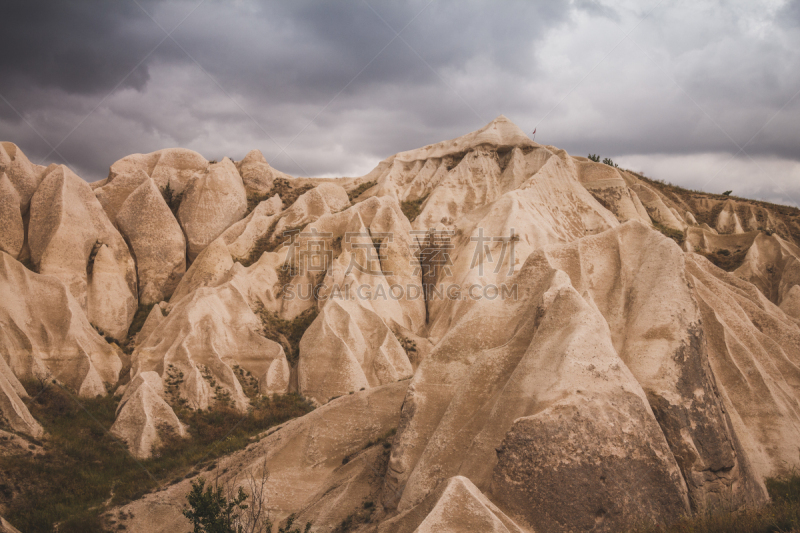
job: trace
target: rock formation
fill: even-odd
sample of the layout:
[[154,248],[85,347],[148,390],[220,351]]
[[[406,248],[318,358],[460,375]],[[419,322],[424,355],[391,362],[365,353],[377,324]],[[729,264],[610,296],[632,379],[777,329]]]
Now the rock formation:
[[81,307],[61,280],[53,276],[33,273],[7,254],[0,253],[0,343],[0,353],[18,379],[53,379],[70,387],[82,396],[105,395],[109,387],[117,382],[122,363],[118,349],[107,343],[93,328]]
[[[95,325],[105,334],[119,340],[124,339],[136,309],[136,276],[134,263],[126,243],[110,221],[88,184],[63,166],[51,166],[31,200],[28,240],[33,263],[40,273],[55,276],[65,284]],[[100,255],[97,275],[94,275],[94,263]],[[94,322],[100,316],[102,324]]]
[[168,299],[186,271],[186,241],[180,227],[152,179],[147,178],[124,201],[116,217],[117,224],[130,246],[136,261],[140,305],[152,304]]
[[234,223],[242,218],[247,208],[247,201],[244,186],[235,166],[229,159],[225,158],[221,163],[212,164],[206,171],[195,176],[187,186],[177,216],[187,237],[189,261],[193,261],[202,250]]
[[[271,394],[299,393],[318,406],[312,413],[266,432],[246,448],[220,460],[212,475],[228,488],[249,490],[247,476],[266,480],[262,499],[276,521],[295,514],[300,522],[314,521],[314,531],[352,530],[388,533],[467,531],[515,532],[619,531],[644,522],[666,523],[686,515],[763,505],[768,499],[764,481],[800,466],[800,211],[786,206],[686,190],[532,141],[502,115],[475,133],[390,156],[364,177],[336,180],[292,177],[272,169],[257,149],[240,161],[211,162],[191,150],[171,149],[125,157],[112,165],[107,179],[90,186],[64,166],[38,167],[11,142],[0,146],[0,412],[8,429],[40,439],[44,430],[25,407],[24,379],[52,379],[86,397],[114,393],[120,398],[112,431],[138,459],[152,456],[169,437],[189,437],[183,414],[192,409],[233,409],[244,412]],[[124,506],[129,531],[190,531],[181,511],[197,473]]]

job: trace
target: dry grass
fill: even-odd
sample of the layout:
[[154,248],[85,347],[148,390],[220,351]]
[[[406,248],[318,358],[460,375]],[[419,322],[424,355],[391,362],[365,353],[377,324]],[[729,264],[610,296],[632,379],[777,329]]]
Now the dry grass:
[[355,200],[365,192],[377,184],[377,181],[370,181],[362,184],[348,193],[348,197],[351,202]]
[[268,192],[261,194],[250,194],[247,198],[247,209],[246,216],[262,201],[266,200],[277,194],[281,198],[284,208],[290,207],[297,199],[302,194],[315,187],[310,184],[300,186],[293,184],[289,179],[279,177],[274,179],[272,188]]
[[409,222],[413,222],[421,212],[423,203],[424,203],[428,196],[425,196],[415,200],[409,200],[401,202],[401,209],[403,213],[407,218]]
[[635,533],[800,533],[800,476],[795,474],[780,478],[768,479],[766,483],[772,502],[762,508],[739,511],[711,513],[707,515],[681,519],[669,525],[652,526],[636,529]]
[[22,454],[0,457],[0,505],[5,518],[25,533],[52,532],[58,523],[58,532],[105,532],[101,516],[108,508],[140,497],[145,493],[213,466],[215,459],[245,447],[264,430],[309,412],[312,408],[300,395],[257,397],[250,412],[244,414],[222,407],[206,411],[177,410],[179,417],[190,426],[190,439],[172,439],[150,459],[138,462],[127,452],[122,444],[107,431],[113,423],[119,398],[111,396],[77,400],[74,393],[52,384],[26,381],[25,386],[34,401],[29,402],[29,409],[48,433],[41,443],[45,451],[42,455]]
[[[705,223],[713,228],[726,200],[730,199],[746,204],[767,209],[773,213],[778,221],[778,228],[764,228],[776,231],[783,238],[800,245],[800,209],[790,206],[743,198],[737,196],[712,193],[680,187],[665,181],[646,177],[639,173],[626,170],[680,205],[688,207],[694,214],[699,225]],[[700,202],[704,200],[713,200],[717,202],[709,209],[700,209]]]
[[318,315],[316,306],[310,308],[291,320],[282,319],[275,313],[258,306],[255,311],[262,321],[262,336],[281,344],[290,365],[295,366],[299,358],[299,344],[305,332]]
[[732,252],[723,249],[715,252],[697,252],[705,257],[716,266],[728,272],[732,272],[742,265],[746,256],[748,249],[739,250]]
[[680,246],[682,246],[685,240],[685,234],[681,231],[670,228],[661,224],[657,222],[653,221],[654,228],[661,232],[665,236],[672,239]]

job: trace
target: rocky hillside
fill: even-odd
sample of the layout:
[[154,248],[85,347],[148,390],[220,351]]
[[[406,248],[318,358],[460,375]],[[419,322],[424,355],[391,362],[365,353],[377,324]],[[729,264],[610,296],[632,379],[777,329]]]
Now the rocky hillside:
[[[277,428],[204,473],[228,488],[241,486],[280,520],[293,514],[319,532],[352,531],[391,533],[462,531],[522,532],[607,531],[721,508],[759,506],[769,500],[764,481],[800,466],[800,212],[794,208],[682,189],[532,141],[503,116],[479,130],[456,139],[393,155],[364,177],[333,180],[294,178],[272,169],[257,150],[240,161],[211,161],[181,148],[128,156],[111,165],[108,179],[90,185],[63,165],[34,166],[13,143],[0,143],[0,404],[4,434],[48,439],[28,409],[24,381],[55,382],[82,398],[116,394],[120,399],[111,432],[139,459],[150,457],[169,439],[189,435],[179,413],[223,405],[243,413],[264,396],[298,391],[318,408]],[[116,510],[129,531],[191,531],[181,512],[197,473]],[[265,480],[256,494],[251,480]]]

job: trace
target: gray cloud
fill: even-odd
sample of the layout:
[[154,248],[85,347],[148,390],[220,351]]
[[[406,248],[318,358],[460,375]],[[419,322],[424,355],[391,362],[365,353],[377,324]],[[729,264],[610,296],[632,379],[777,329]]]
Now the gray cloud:
[[[467,133],[503,113],[528,131],[538,127],[537,139],[575,153],[596,152],[641,163],[649,159],[665,178],[699,180],[693,172],[679,170],[697,161],[691,155],[734,154],[770,121],[737,158],[797,162],[800,157],[795,125],[800,117],[800,98],[790,99],[800,87],[800,8],[798,2],[726,3],[555,2],[422,0],[393,3],[356,1],[216,2],[193,2],[125,1],[116,3],[80,1],[51,2],[14,2],[5,12],[0,44],[7,53],[0,56],[0,93],[14,109],[0,99],[0,137],[17,142],[30,157],[59,161],[50,149],[70,134],[57,151],[87,180],[103,178],[110,163],[126,154],[184,145],[212,158],[241,156],[252,148],[260,148],[275,166],[293,174],[353,175],[365,172],[387,155]],[[153,50],[165,36],[155,21],[169,31],[191,12],[172,37]]]

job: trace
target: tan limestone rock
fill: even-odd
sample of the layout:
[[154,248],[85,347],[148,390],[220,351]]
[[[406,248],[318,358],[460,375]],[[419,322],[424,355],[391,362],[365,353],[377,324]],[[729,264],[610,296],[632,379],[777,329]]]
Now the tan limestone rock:
[[[113,328],[120,332],[130,324],[136,309],[136,280],[135,265],[125,242],[109,219],[87,183],[63,166],[52,166],[31,200],[29,232],[28,236],[32,259],[40,273],[54,276],[63,281],[90,317],[96,317],[109,311],[125,325]],[[104,263],[113,262],[117,264],[116,272],[112,274],[107,267],[102,269],[104,286],[113,286],[117,292],[114,299],[88,299],[92,255],[105,245],[110,253],[104,253]],[[103,307],[92,309],[90,304],[101,303]],[[110,281],[107,276],[116,276],[116,280]]]
[[117,224],[130,245],[136,261],[140,305],[146,305],[169,299],[186,270],[186,242],[181,228],[152,180],[148,178],[134,191],[130,194],[121,207],[117,219]]
[[0,356],[0,421],[6,426],[17,432],[36,438],[42,437],[43,432],[41,425],[33,418],[23,400],[29,398],[27,393],[8,365],[4,358]]
[[412,509],[379,525],[378,533],[457,533],[469,531],[478,531],[490,533],[523,533],[523,529],[518,526],[484,495],[467,477],[455,476],[446,481],[421,503]]
[[106,385],[116,384],[122,365],[119,352],[103,340],[89,322],[78,303],[60,280],[52,276],[37,274],[28,270],[8,255],[0,251],[0,352],[18,379],[54,379],[78,392],[82,397],[107,394]]
[[201,251],[233,224],[242,218],[247,208],[247,200],[242,180],[232,162],[226,157],[222,162],[210,165],[207,171],[197,174],[188,184],[178,212],[178,217],[187,239],[189,262],[193,261]]
[[25,233],[22,216],[20,209],[20,201],[18,193],[11,183],[6,174],[3,171],[0,175],[0,250],[7,253],[16,259],[19,257],[25,238]]
[[147,173],[141,169],[137,169],[134,173],[118,175],[114,180],[103,186],[94,189],[94,193],[100,203],[111,221],[118,225],[117,215],[127,198],[142,184],[150,179]]
[[211,287],[216,286],[222,282],[234,264],[231,254],[223,239],[217,239],[204,249],[188,269],[173,292],[169,303],[174,304],[184,297],[200,287]]
[[154,371],[138,373],[127,388],[118,406],[116,419],[110,430],[112,434],[124,441],[133,455],[141,459],[147,458],[170,436],[186,437],[188,434],[170,406],[163,399],[164,392],[161,377]]
[[32,164],[18,146],[10,142],[0,142],[0,174],[5,173],[16,190],[19,197],[19,207],[22,214],[26,213],[33,195],[42,180],[42,176],[41,167]]
[[126,279],[126,274],[122,269],[110,247],[104,244],[96,248],[95,255],[88,274],[87,301],[88,317],[90,321],[103,335],[111,337],[119,341],[124,341],[137,306],[135,297],[131,294]]

